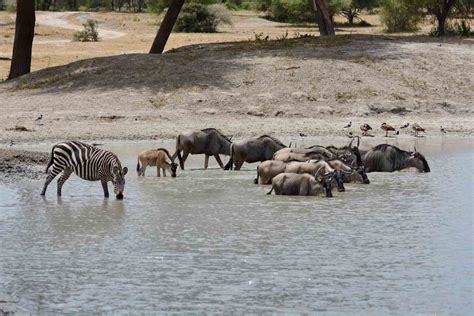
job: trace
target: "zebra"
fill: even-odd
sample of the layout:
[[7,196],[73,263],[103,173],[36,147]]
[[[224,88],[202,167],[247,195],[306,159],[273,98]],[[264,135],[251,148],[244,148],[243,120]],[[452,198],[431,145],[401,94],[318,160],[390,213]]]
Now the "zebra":
[[57,195],[61,196],[62,187],[65,182],[73,172],[81,178],[90,181],[101,181],[105,198],[109,198],[108,186],[108,182],[112,181],[117,199],[122,199],[125,185],[125,176],[128,171],[127,167],[122,168],[121,164],[118,158],[114,153],[80,142],[74,141],[58,143],[52,148],[50,160],[46,168],[47,177],[41,195],[45,195],[48,186],[57,175],[62,172],[62,174],[57,182]]

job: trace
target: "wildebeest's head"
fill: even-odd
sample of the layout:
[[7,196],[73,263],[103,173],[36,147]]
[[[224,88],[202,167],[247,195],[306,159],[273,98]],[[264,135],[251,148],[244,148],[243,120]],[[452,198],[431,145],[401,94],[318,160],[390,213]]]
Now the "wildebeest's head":
[[315,179],[316,177],[317,182],[322,186],[326,195],[326,197],[333,197],[332,192],[332,188],[333,174],[330,172],[320,175],[320,173],[321,167],[316,174]]
[[343,192],[345,191],[344,182],[344,176],[343,172],[339,170],[334,170],[336,171],[332,172],[332,176],[336,183],[339,192]]
[[411,162],[411,166],[416,168],[421,172],[430,172],[430,168],[424,156],[418,152],[414,151],[416,152],[412,153]]
[[177,163],[173,162],[171,162],[171,167],[170,165],[171,171],[171,175],[172,177],[176,177],[177,173],[176,173],[178,165]]
[[128,172],[128,168],[126,167],[125,166],[122,170],[119,166],[114,166],[113,169],[113,180],[112,180],[114,187],[114,193],[116,194],[116,198],[119,199],[123,199],[123,195],[125,184],[125,176]]

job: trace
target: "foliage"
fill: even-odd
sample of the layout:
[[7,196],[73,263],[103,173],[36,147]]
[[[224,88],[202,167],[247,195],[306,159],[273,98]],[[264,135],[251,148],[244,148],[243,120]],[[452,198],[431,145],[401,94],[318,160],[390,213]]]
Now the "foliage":
[[267,14],[267,18],[274,21],[292,23],[311,22],[315,22],[315,14],[313,10],[309,1],[305,0],[273,0],[268,10]]
[[362,10],[371,10],[375,8],[378,4],[378,0],[350,0],[349,3],[344,4],[342,8],[341,9],[341,15],[343,15],[346,19],[347,17],[348,23],[349,25],[353,25],[355,17],[356,18],[357,18]]
[[87,42],[95,42],[99,41],[99,36],[97,29],[97,25],[96,21],[92,20],[87,20],[87,22],[83,24],[84,30],[82,31],[75,32],[73,35],[73,39],[74,41]]
[[381,17],[381,21],[385,26],[387,32],[406,32],[418,30],[418,25],[423,16],[422,7],[422,1],[412,0],[384,0],[382,4]]
[[232,17],[229,11],[226,6],[227,5],[221,4],[213,4],[208,6],[208,9],[211,14],[215,16],[219,23],[228,24],[226,25],[231,25],[233,24]]
[[218,20],[216,16],[209,11],[207,6],[201,4],[195,3],[190,3],[184,5],[180,13],[176,22],[175,29],[178,32],[200,32],[211,33],[217,31]]

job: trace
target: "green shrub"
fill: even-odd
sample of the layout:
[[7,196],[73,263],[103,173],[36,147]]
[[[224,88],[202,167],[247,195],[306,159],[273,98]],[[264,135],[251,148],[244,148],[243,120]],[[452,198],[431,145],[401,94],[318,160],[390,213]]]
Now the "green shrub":
[[217,31],[218,20],[216,16],[209,11],[207,6],[201,4],[195,3],[190,3],[184,5],[181,12],[178,17],[176,22],[175,29],[178,32],[200,32],[211,33]]
[[218,22],[224,24],[231,25],[233,24],[232,17],[229,11],[226,6],[227,5],[221,4],[213,4],[208,6],[208,9],[211,14],[215,16]]
[[97,29],[97,23],[93,20],[87,20],[87,22],[83,24],[84,30],[73,33],[73,39],[74,41],[87,42],[95,42],[99,41],[99,36]]
[[273,0],[268,10],[267,18],[274,21],[291,23],[314,22],[315,20],[315,14],[311,6],[309,1],[305,0]]
[[413,0],[385,0],[382,5],[381,16],[381,21],[385,26],[387,32],[407,32],[419,30],[418,25],[424,15],[421,11],[421,6],[420,2]]

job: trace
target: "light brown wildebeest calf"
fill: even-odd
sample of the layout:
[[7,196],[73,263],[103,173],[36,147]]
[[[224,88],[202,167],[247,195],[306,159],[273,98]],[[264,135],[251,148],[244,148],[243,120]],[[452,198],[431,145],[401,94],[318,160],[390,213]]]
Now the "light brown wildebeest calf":
[[[140,153],[138,157],[137,168],[138,176],[145,176],[145,171],[147,166],[157,166],[157,176],[160,177],[160,171],[162,168],[164,176],[166,176],[166,169],[170,172],[172,177],[176,177],[177,164],[172,161],[172,157],[166,149],[162,148],[147,150]],[[140,167],[140,163],[143,165]]]

